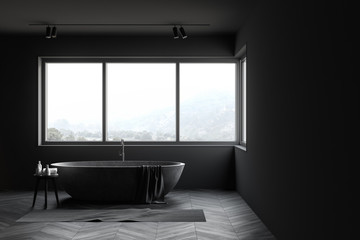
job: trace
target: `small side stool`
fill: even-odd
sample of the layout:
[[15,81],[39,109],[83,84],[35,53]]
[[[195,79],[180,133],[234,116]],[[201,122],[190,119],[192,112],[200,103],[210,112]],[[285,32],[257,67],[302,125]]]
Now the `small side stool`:
[[34,174],[35,179],[36,177],[36,182],[33,201],[32,207],[34,207],[37,195],[39,184],[41,180],[44,180],[45,182],[45,210],[47,207],[47,199],[48,185],[48,181],[51,180],[53,184],[55,194],[57,202],[57,205],[60,206],[58,195],[56,181],[56,177],[57,179],[59,175],[58,174],[46,175],[38,175]]

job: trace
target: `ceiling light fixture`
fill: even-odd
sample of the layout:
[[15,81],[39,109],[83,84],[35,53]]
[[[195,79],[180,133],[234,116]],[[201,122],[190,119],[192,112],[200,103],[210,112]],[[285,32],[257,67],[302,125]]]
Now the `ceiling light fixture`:
[[181,26],[179,30],[180,30],[180,33],[182,37],[182,39],[186,39],[188,37],[185,32],[184,28]]
[[45,37],[49,39],[52,38],[56,38],[57,36],[57,30],[55,26],[54,26],[51,28],[48,24],[46,28],[46,33]]
[[178,39],[179,37],[178,29],[175,25],[173,28],[174,39]]
[[[138,23],[132,24],[128,23],[124,24],[120,23],[56,23],[56,26],[72,27],[73,26],[87,26],[85,27],[93,26],[97,27],[101,26],[122,27],[164,27],[173,26],[173,31],[174,39],[178,39],[179,37],[179,31],[182,38],[182,39],[186,39],[188,37],[186,33],[185,34],[184,26],[189,27],[209,27],[210,25],[211,24],[201,23],[192,23],[182,24],[178,23],[174,24],[142,23]],[[48,24],[38,23],[32,23],[34,24],[29,24],[29,26],[47,26],[46,29],[46,38],[56,38],[57,36],[57,29],[54,24],[46,23]],[[53,25],[53,27],[52,28],[49,26]],[[177,27],[180,26],[180,28]]]
[[46,29],[46,33],[45,37],[47,38],[51,38],[51,30],[50,26],[47,26]]
[[57,36],[57,29],[54,25],[51,32],[51,38],[56,38]]

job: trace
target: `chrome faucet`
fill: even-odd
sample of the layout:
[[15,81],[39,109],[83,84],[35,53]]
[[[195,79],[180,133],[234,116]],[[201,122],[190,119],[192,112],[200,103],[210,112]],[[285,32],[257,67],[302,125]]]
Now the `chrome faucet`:
[[121,151],[119,151],[119,155],[122,159],[122,161],[125,161],[125,148],[124,139],[121,139]]

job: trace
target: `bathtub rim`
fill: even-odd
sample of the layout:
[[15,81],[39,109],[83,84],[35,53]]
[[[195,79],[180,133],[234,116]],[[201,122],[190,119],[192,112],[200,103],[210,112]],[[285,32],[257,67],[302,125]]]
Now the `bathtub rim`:
[[126,163],[132,163],[130,162],[139,163],[141,162],[145,164],[134,165],[118,165],[110,166],[102,165],[104,166],[78,165],[70,165],[73,163],[79,163],[84,162],[82,163],[91,162],[104,162],[104,163],[108,162],[119,163],[123,163],[123,161],[119,160],[105,160],[101,161],[97,160],[89,161],[78,161],[60,162],[56,162],[49,164],[53,167],[57,167],[76,168],[138,168],[144,166],[142,165],[147,165],[146,163],[152,162],[155,163],[159,163],[153,165],[160,165],[162,168],[175,167],[185,166],[185,163],[181,162],[167,161],[160,161],[140,160],[125,160]]

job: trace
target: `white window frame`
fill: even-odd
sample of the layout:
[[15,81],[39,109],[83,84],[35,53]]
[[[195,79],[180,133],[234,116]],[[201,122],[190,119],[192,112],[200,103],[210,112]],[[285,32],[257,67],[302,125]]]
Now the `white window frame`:
[[[245,54],[240,60],[240,65],[239,63],[240,71],[240,78],[239,76],[240,82],[240,92],[239,96],[240,102],[240,116],[239,120],[240,124],[240,146],[244,147],[245,149],[243,150],[246,150],[247,136],[247,118],[246,120],[247,114],[246,112],[247,108],[247,101],[246,99],[247,95],[246,90],[247,92],[247,70],[245,65],[245,68],[243,62],[245,62],[247,66],[247,59]],[[245,77],[244,79],[244,75],[245,73]]]
[[[139,142],[138,141],[130,142],[125,140],[127,145],[137,145],[141,146],[148,145],[193,145],[197,146],[201,145],[208,146],[218,145],[222,146],[227,145],[231,146],[241,144],[240,140],[241,138],[241,100],[239,86],[241,85],[240,62],[238,58],[159,58],[155,57],[151,58],[130,58],[112,57],[114,58],[100,57],[39,57],[38,60],[38,116],[38,146],[89,146],[120,145],[118,141],[106,141],[106,63],[176,63],[176,141],[162,142],[155,141]],[[46,112],[46,76],[45,67],[46,63],[103,63],[103,117],[102,133],[103,131],[102,141],[96,142],[82,142],[78,141],[74,142],[58,141],[60,142],[50,141],[46,141]],[[235,96],[235,141],[203,141],[199,142],[179,141],[179,120],[180,119],[179,112],[180,107],[179,100],[179,90],[180,86],[179,81],[179,67],[180,63],[236,63]]]

